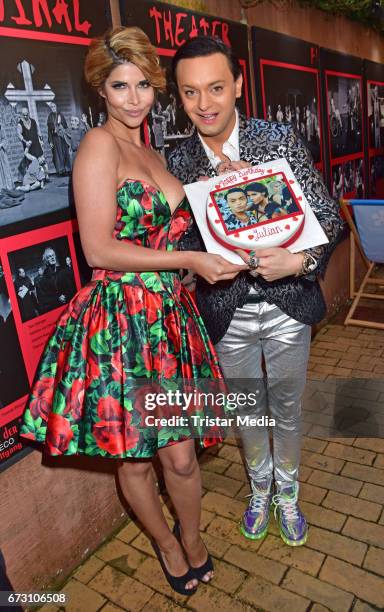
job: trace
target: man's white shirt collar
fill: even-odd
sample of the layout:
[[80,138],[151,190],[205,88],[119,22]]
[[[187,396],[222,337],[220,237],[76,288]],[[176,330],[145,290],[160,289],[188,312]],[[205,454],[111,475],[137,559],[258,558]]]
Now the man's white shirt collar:
[[[235,125],[228,139],[224,143],[222,149],[222,153],[232,161],[240,161],[239,134],[239,118],[237,109],[235,109],[236,117]],[[207,156],[214,170],[222,160],[219,158],[205,142],[202,136],[198,133],[201,142]]]

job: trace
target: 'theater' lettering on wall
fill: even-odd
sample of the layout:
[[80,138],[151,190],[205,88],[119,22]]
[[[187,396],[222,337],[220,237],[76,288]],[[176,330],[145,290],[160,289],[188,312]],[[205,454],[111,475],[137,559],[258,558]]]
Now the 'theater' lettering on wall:
[[6,5],[7,16],[5,12],[5,0],[0,0],[0,24],[9,19],[18,26],[30,26],[37,29],[44,25],[49,27],[50,29],[56,25],[64,24],[68,33],[75,32],[80,32],[87,35],[90,29],[91,25],[87,20],[81,22],[80,11],[80,0],[56,0],[52,1],[44,0],[6,0],[7,6]]
[[160,10],[153,6],[149,11],[149,17],[155,20],[156,34],[156,45],[163,46],[164,41],[169,43],[173,47],[180,47],[189,37],[195,37],[199,34],[217,36],[221,38],[226,44],[230,45],[229,35],[229,24],[215,19],[210,20],[205,17],[182,12],[173,13],[169,10]]

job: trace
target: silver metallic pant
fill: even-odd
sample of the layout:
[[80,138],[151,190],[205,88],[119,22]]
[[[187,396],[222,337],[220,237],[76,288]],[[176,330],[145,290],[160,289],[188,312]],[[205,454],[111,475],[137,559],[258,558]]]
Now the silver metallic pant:
[[[307,365],[309,354],[311,327],[291,318],[274,305],[263,302],[246,304],[241,308],[237,309],[225,336],[215,347],[217,351],[224,375],[233,389],[238,385],[238,390],[244,387],[245,379],[254,379],[253,388],[257,387],[257,405],[246,408],[245,413],[256,418],[267,415],[277,422],[273,428],[273,454],[270,449],[269,428],[265,426],[240,426],[239,430],[250,480],[258,480],[274,476],[277,483],[297,480],[300,460],[301,436],[301,399],[305,386]],[[262,357],[264,357],[265,377],[263,372]]]

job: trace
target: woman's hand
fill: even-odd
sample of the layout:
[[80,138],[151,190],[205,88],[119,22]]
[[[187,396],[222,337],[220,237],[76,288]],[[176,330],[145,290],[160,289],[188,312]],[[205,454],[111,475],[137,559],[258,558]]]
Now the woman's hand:
[[248,253],[240,249],[236,249],[236,251],[246,263],[249,263],[250,257],[254,257],[258,263],[257,267],[247,267],[253,276],[261,275],[268,282],[274,281],[292,275],[299,273],[302,269],[303,257],[302,253],[292,253],[284,248],[278,247],[259,249],[259,250]]
[[241,271],[249,269],[247,264],[235,264],[231,263],[221,256],[219,255],[201,252],[191,252],[191,262],[189,268],[202,277],[209,283],[213,284],[219,281],[233,279]]
[[182,283],[190,292],[194,291],[196,284],[196,278],[194,273],[192,270],[188,270],[186,274],[183,277],[183,270],[179,270],[182,277]]

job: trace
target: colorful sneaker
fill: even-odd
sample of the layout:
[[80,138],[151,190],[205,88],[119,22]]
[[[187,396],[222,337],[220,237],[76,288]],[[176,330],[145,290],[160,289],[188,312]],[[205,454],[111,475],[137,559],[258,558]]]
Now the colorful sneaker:
[[277,486],[277,492],[272,499],[272,504],[275,506],[274,511],[274,515],[279,527],[281,537],[286,544],[292,546],[300,546],[306,543],[308,532],[308,526],[305,518],[298,504],[298,498],[299,484],[295,482],[281,487]]
[[268,478],[258,481],[251,481],[252,493],[246,497],[251,497],[248,508],[243,515],[240,525],[240,531],[246,538],[253,539],[260,539],[266,536],[268,530],[270,507],[272,496],[271,490],[272,480]]

